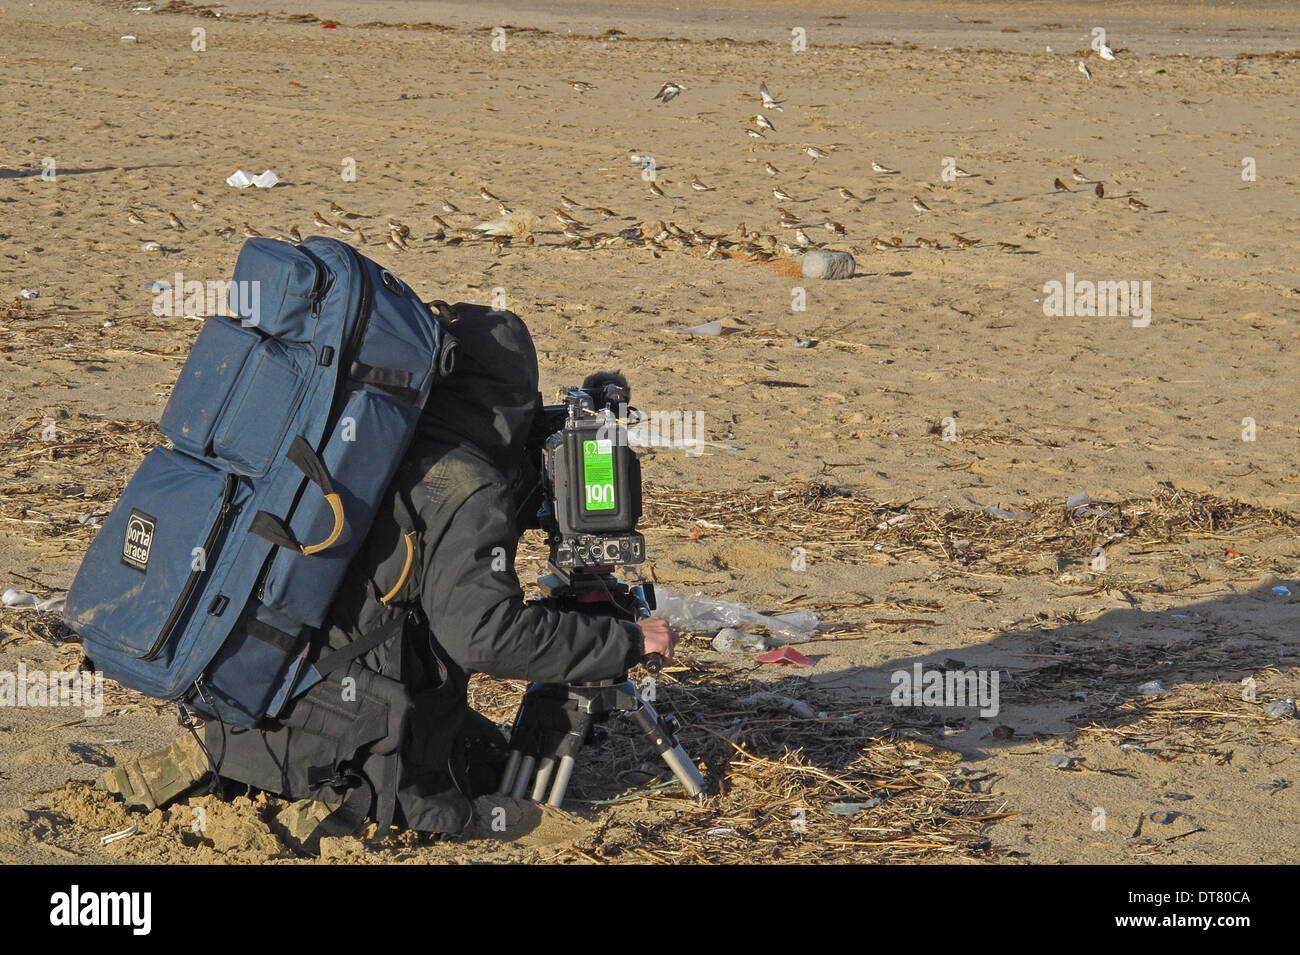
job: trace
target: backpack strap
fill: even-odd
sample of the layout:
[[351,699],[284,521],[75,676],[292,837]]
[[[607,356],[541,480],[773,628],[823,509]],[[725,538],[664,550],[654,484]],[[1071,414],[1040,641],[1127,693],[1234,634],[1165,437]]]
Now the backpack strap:
[[394,488],[392,492],[393,517],[402,535],[406,552],[404,564],[397,581],[387,592],[381,593],[379,586],[372,577],[369,581],[368,586],[372,597],[385,606],[391,606],[406,589],[416,569],[419,555],[419,531],[413,506],[402,489]]
[[407,614],[402,614],[372,630],[363,636],[339,649],[326,653],[315,662],[314,667],[318,674],[324,676],[390,640],[401,632],[407,619]]

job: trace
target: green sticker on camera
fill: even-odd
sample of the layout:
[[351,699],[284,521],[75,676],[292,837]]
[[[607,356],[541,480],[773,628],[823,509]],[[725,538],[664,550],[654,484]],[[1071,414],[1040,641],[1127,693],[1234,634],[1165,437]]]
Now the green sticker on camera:
[[590,511],[601,511],[614,510],[616,506],[614,483],[613,447],[611,441],[607,439],[584,440],[582,445],[585,494],[585,510]]

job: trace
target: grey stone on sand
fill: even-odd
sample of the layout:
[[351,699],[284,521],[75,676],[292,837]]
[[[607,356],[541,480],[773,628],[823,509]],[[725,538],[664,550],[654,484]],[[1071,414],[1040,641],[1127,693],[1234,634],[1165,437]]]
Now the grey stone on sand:
[[854,276],[855,263],[851,254],[843,251],[827,250],[809,250],[802,255],[802,274],[804,278],[823,279],[845,279]]

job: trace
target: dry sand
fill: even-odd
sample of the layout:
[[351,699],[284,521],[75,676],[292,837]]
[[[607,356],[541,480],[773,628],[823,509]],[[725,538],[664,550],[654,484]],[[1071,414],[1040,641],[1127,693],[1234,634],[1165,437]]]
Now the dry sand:
[[[686,735],[728,781],[721,809],[656,797],[536,823],[532,841],[330,843],[326,861],[803,859],[814,841],[822,858],[1229,863],[1297,860],[1296,721],[1263,720],[1263,703],[1296,692],[1296,599],[1272,591],[1297,579],[1296,239],[1300,13],[1281,4],[849,2],[808,6],[728,2],[686,12],[661,2],[612,11],[588,2],[511,7],[433,3],[239,3],[131,13],[133,4],[54,0],[0,8],[0,301],[37,287],[41,296],[0,312],[0,586],[54,593],[66,587],[93,532],[76,518],[105,512],[140,458],[199,322],[150,314],[149,280],[228,278],[244,227],[279,236],[337,202],[370,237],[364,250],[430,298],[487,302],[498,287],[536,335],[547,393],[598,365],[624,370],[643,409],[700,410],[716,450],[697,458],[659,449],[644,461],[656,508],[645,525],[659,585],[744,600],[757,608],[813,607],[835,631],[803,648],[816,665],[795,675],[711,652],[707,636],[692,637],[675,697],[700,725]],[[273,803],[219,804],[209,796],[145,818],[141,833],[101,848],[97,838],[130,823],[119,806],[66,786],[177,732],[168,709],[112,687],[102,718],[49,709],[0,711],[0,860],[251,861],[298,859],[276,834]],[[744,792],[764,786],[703,727],[731,734],[760,756],[780,759],[782,739],[829,772],[846,770],[810,743],[821,730],[751,713],[739,727],[719,700],[773,679],[863,734],[840,749],[880,756],[873,784],[908,792],[907,815],[876,809],[849,818]],[[572,215],[606,233],[656,221],[718,234],[746,226],[794,242],[776,207],[793,211],[814,241],[854,252],[858,276],[846,282],[803,282],[790,255],[765,263],[674,248],[567,249],[552,212],[562,193],[588,208]],[[1003,673],[998,717],[886,706],[891,671],[953,661]],[[1044,283],[1078,279],[1151,282],[1150,326],[1122,317],[1045,317]],[[79,654],[50,619],[5,609],[0,617],[0,669],[75,667]],[[495,215],[479,186],[546,219],[532,246],[436,241],[432,215],[464,229]],[[280,175],[275,189],[237,191],[223,182],[237,168]],[[1065,517],[1064,500],[1078,490],[1107,505],[1108,517]],[[654,155],[663,199],[627,164],[630,150]],[[1089,552],[1122,527],[1129,535],[1107,546],[1108,569],[1089,579]],[[407,252],[384,247],[387,216],[411,226]],[[690,339],[669,330],[715,320],[728,335]],[[1097,25],[1120,56],[1107,64],[1087,48]],[[689,89],[666,106],[650,97],[670,77]],[[979,516],[988,505],[1037,515],[1027,523]],[[702,851],[715,828],[739,831],[735,846]],[[756,111],[777,127],[760,141],[744,134]],[[1174,696],[1150,701],[1135,688],[1159,678]],[[479,691],[508,716],[510,686]],[[187,829],[195,806],[209,810],[209,835]],[[1105,183],[1105,199],[1071,177],[1073,167]],[[760,79],[784,102],[782,112],[760,106]],[[1079,758],[1069,772],[1044,765],[1058,751]],[[588,796],[634,789],[591,778]],[[963,813],[963,836],[929,836]],[[1165,825],[1136,821],[1165,808],[1180,813]],[[791,52],[791,27],[807,30],[808,50]],[[946,156],[973,176],[944,182]],[[808,812],[808,832],[791,831],[791,809]],[[807,570],[791,570],[791,547],[806,548]],[[1264,510],[1207,509],[1218,497]],[[806,288],[807,311],[791,310],[795,285]],[[508,25],[504,52],[491,49],[496,25]],[[1241,700],[1244,677],[1258,681],[1257,700]],[[913,517],[886,531],[874,523],[906,512]],[[982,240],[960,250],[950,232]]]

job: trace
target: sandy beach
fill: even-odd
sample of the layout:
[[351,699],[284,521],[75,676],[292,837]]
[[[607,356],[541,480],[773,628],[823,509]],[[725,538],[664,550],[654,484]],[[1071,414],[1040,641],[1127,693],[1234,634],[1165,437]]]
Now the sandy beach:
[[[685,722],[684,740],[721,790],[701,804],[645,787],[647,755],[622,733],[580,775],[572,813],[541,813],[512,841],[482,830],[437,846],[386,833],[329,841],[319,861],[359,863],[490,861],[598,862],[1256,863],[1300,861],[1295,719],[1265,716],[1269,702],[1296,696],[1300,673],[1300,420],[1295,416],[1300,185],[1300,10],[1280,3],[848,2],[799,5],[733,0],[689,10],[660,0],[614,11],[599,3],[307,2],[149,3],[54,0],[0,10],[0,404],[0,589],[58,595],[144,452],[203,316],[184,306],[158,315],[151,283],[228,280],[244,235],[329,234],[353,243],[429,299],[503,303],[533,330],[546,396],[597,368],[621,368],[641,409],[700,416],[708,443],[701,455],[662,447],[645,450],[647,577],[667,591],[740,601],[761,612],[809,609],[823,622],[802,669],[713,650],[711,632],[690,633],[662,691]],[[85,786],[109,766],[176,737],[174,710],[108,683],[104,711],[0,707],[0,862],[313,862],[282,837],[275,799],[201,797],[140,817]],[[51,611],[0,609],[0,671],[74,669],[81,647]],[[999,674],[999,709],[891,705],[894,674],[917,666]],[[801,278],[804,247],[850,251],[856,274],[843,282]],[[473,233],[503,207],[538,217],[530,239],[496,243]],[[483,680],[474,689],[488,715],[507,721],[523,685]],[[227,186],[237,168],[280,178],[272,189]],[[807,702],[814,716],[796,716],[758,691]],[[535,580],[544,551],[531,543],[519,577]],[[652,98],[667,80],[686,88],[665,104]],[[404,243],[387,242],[390,218],[410,228]],[[204,807],[211,830],[190,829],[194,808]],[[137,835],[99,844],[138,820]],[[679,332],[715,321],[720,335]],[[1092,47],[1100,27],[1114,59]]]

